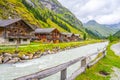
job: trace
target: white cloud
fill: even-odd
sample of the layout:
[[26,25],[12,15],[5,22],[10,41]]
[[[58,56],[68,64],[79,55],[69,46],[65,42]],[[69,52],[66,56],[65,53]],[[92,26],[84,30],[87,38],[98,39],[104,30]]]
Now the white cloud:
[[105,24],[112,24],[120,22],[120,14],[119,16],[120,12],[120,0],[57,0],[63,4],[61,5],[63,5],[73,12],[78,18],[79,19],[83,22],[86,22],[93,19],[100,23]]

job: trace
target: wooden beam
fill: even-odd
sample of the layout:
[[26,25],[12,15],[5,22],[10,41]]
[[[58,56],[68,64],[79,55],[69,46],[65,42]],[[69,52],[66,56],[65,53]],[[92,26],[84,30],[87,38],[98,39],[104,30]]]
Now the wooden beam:
[[81,60],[81,67],[85,67],[86,65],[86,58],[85,58]]

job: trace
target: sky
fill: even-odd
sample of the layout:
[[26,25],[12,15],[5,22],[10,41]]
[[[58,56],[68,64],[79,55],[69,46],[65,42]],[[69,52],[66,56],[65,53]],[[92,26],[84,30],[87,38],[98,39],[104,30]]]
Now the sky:
[[58,0],[62,5],[69,9],[72,13],[76,15],[76,17],[82,21],[84,23],[85,23],[90,20],[95,20],[99,23],[104,24],[115,24],[120,22],[120,0]]

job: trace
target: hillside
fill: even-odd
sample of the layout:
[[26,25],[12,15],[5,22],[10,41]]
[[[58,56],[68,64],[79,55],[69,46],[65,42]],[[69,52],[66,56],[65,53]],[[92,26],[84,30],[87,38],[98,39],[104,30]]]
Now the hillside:
[[99,32],[90,30],[86,28],[85,30],[89,36],[90,38],[99,39],[104,38]]
[[90,21],[85,24],[84,25],[87,30],[88,34],[90,32],[94,35],[98,36],[100,38],[107,37],[111,34],[115,34],[113,33],[117,32],[117,30],[106,26],[98,23],[96,21],[92,20]]
[[84,30],[84,28],[82,26],[81,20],[80,22],[69,10],[65,8],[56,0],[1,0],[0,3],[0,19],[8,19],[10,17],[15,18],[19,18],[19,17],[25,20],[31,24],[31,25],[38,26],[43,28],[52,27],[58,28],[60,31],[65,32],[71,32],[76,33],[83,34]]
[[16,0],[0,0],[0,19],[8,19],[9,17],[14,18],[22,18],[28,22],[33,25],[40,26],[40,24],[38,20],[34,17],[34,15],[29,12],[22,3]]
[[120,30],[113,35],[115,37],[116,37],[120,38]]

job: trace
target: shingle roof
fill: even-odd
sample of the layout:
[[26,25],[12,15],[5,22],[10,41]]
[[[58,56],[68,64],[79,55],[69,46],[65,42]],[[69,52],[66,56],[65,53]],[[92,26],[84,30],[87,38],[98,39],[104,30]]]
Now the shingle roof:
[[75,34],[71,33],[60,33],[62,34],[68,36],[66,37],[70,37]]
[[55,30],[57,28],[39,28],[35,30],[35,33],[48,34]]
[[4,20],[0,20],[0,27],[5,27],[9,25],[19,21],[22,20],[23,21],[30,27],[34,30],[33,26],[32,26],[20,18],[18,19],[12,19]]
[[6,27],[6,26],[16,22],[22,20],[20,19],[11,19],[7,20],[0,20],[0,27]]

